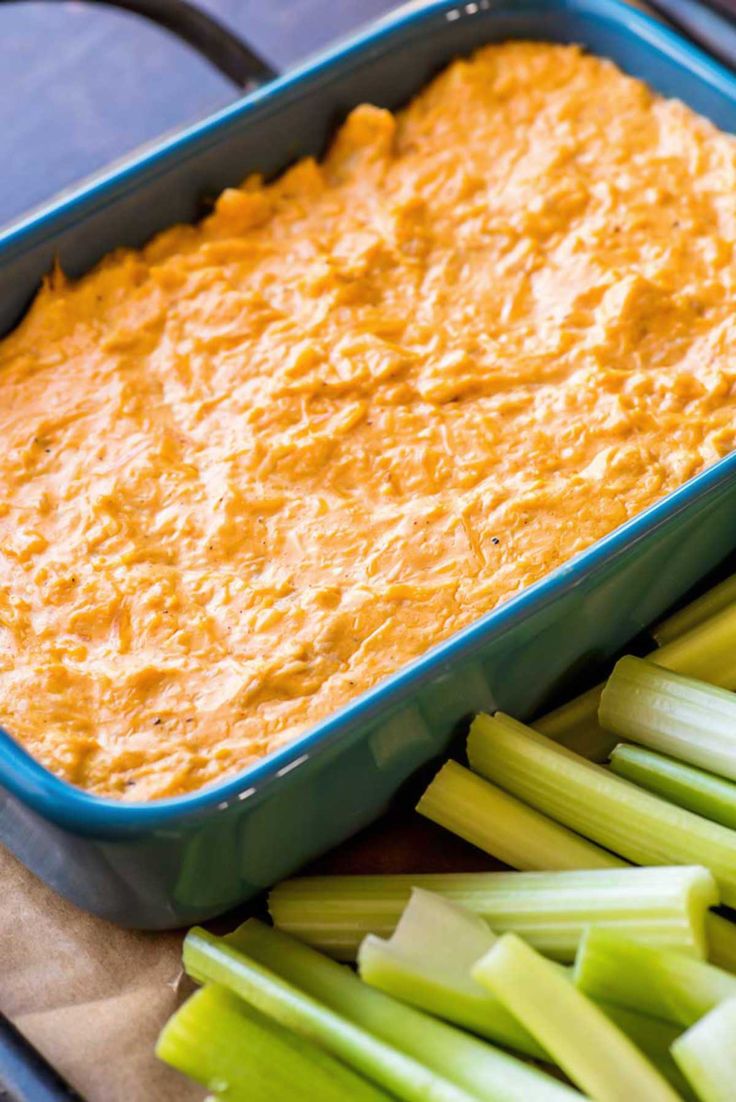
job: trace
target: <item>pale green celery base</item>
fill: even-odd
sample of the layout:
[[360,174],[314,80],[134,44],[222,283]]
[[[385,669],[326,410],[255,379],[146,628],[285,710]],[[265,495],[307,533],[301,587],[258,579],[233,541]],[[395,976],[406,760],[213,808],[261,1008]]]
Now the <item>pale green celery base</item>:
[[577,1092],[536,1069],[474,1037],[391,998],[361,982],[353,972],[282,933],[254,920],[250,920],[226,938],[228,943],[358,1026],[397,1047],[408,1056],[423,1062],[479,1099],[496,1102],[582,1102]]
[[611,754],[610,768],[619,776],[675,804],[736,831],[736,783],[642,746],[618,744]]
[[391,938],[387,940],[370,935],[361,943],[358,953],[358,968],[361,978],[370,985],[409,1004],[511,1049],[540,1060],[547,1059],[544,1051],[496,998],[471,979],[470,968],[494,943],[495,937],[487,923],[474,913],[437,894],[417,889],[412,895]]
[[708,867],[718,882],[723,903],[736,904],[736,833],[675,806],[621,779],[606,769],[590,763],[520,723],[499,713],[493,718],[481,714],[473,722],[468,740],[470,767],[526,803],[580,834],[640,865],[702,864]]
[[613,931],[591,928],[582,940],[574,971],[575,983],[589,998],[630,1008],[651,1016],[676,1023],[686,1028],[724,999],[736,995],[736,977],[710,964],[690,958],[675,952],[660,950],[634,942]]
[[183,958],[187,973],[198,981],[223,985],[267,1016],[316,1044],[397,1098],[409,1102],[472,1102],[473,1096],[427,1066],[344,1018],[225,942],[195,926],[185,938]]
[[563,962],[573,960],[582,932],[592,923],[619,928],[642,940],[705,957],[704,919],[707,906],[719,900],[712,876],[700,866],[643,869],[626,866],[622,868],[548,872],[516,872],[317,877],[288,880],[271,891],[268,905],[276,926],[341,959],[353,959],[363,936],[370,933],[385,937],[392,933],[414,887],[440,894],[483,917],[496,933],[515,931],[546,955]]
[[602,693],[599,709],[599,721],[607,729],[622,738],[731,779],[736,778],[736,695],[732,692],[664,669],[649,661],[629,656],[617,663]]
[[703,1102],[732,1102],[736,1094],[736,998],[723,1003],[706,1015],[678,1039],[672,1046],[672,1053],[679,1066]]
[[271,1021],[223,988],[211,986],[197,992],[171,1018],[160,1035],[156,1049],[158,1057],[215,1093],[222,1102],[272,1102],[276,1099],[288,1099],[292,1102],[343,1102],[347,1097],[353,1102],[390,1102],[390,1096],[358,1076],[321,1049]]
[[641,1052],[604,1012],[581,993],[564,974],[515,935],[507,933],[473,968],[473,977],[491,990],[538,1040],[572,1081],[598,1102],[678,1102],[677,1096],[667,1082]]
[[532,870],[547,867],[555,854],[559,855],[555,867],[574,869],[610,867],[621,862],[586,841],[571,831],[539,813],[454,761],[449,761],[441,768],[420,799],[416,811],[514,868]]
[[701,625],[736,601],[736,576],[734,574],[662,621],[652,629],[652,635],[661,647]]

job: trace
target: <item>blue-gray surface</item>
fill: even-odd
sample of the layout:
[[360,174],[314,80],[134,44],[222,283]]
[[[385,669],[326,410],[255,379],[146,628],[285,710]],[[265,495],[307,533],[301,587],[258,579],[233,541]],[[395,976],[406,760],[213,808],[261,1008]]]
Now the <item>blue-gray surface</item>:
[[[161,29],[135,16],[109,8],[78,3],[42,2],[0,4],[0,225],[6,224],[75,182],[161,134],[204,115],[236,97],[234,87],[195,52]],[[252,45],[280,71],[353,28],[395,6],[396,0],[200,0],[200,6],[211,11]]]

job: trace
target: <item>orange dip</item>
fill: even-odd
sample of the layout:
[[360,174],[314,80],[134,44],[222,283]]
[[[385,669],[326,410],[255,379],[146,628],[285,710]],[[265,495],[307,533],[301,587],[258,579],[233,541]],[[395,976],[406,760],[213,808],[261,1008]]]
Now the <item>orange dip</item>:
[[430,647],[545,574],[733,449],[736,429],[736,144],[678,102],[665,102],[612,66],[570,47],[517,43],[483,49],[471,60],[455,62],[399,116],[366,105],[352,112],[323,163],[305,159],[269,186],[256,176],[225,192],[202,225],[171,228],[141,251],[118,251],[78,283],[53,274],[20,327],[0,345],[0,720],[40,761],[68,781],[100,794],[143,800],[184,793],[237,770],[289,740]]

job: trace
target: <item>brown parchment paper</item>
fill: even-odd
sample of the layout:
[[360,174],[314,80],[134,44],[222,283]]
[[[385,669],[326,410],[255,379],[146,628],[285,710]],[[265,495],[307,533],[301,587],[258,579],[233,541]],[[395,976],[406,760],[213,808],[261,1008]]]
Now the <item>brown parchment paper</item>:
[[206,1092],[154,1058],[153,1048],[159,1029],[190,989],[180,967],[181,933],[141,933],[124,930],[86,914],[61,899],[17,861],[8,851],[0,846],[0,1008],[88,1102],[201,1102]]

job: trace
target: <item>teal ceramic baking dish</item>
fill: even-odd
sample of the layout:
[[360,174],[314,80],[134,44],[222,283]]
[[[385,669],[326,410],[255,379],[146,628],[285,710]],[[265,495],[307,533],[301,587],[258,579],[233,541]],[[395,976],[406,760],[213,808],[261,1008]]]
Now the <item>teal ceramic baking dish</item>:
[[[622,646],[736,547],[736,458],[733,454],[542,581],[407,666],[290,745],[233,778],[186,797],[147,804],[124,804],[87,795],[52,776],[5,733],[0,731],[0,838],[36,873],[77,905],[122,924],[150,928],[174,927],[212,916],[247,898],[373,820],[416,767],[441,753],[459,724],[474,710],[500,707],[524,717],[535,711],[573,671],[584,672]],[[448,61],[487,42],[519,37],[578,43],[610,58],[663,93],[679,97],[725,129],[736,129],[736,79],[677,35],[616,0],[478,0],[461,4],[438,0],[422,6],[411,5],[352,40],[56,204],[0,237],[0,332],[12,327],[57,255],[67,273],[80,274],[114,246],[139,244],[171,222],[196,218],[201,199],[241,180],[249,171],[277,172],[299,155],[321,152],[334,128],[352,106],[366,100],[396,109]]]

